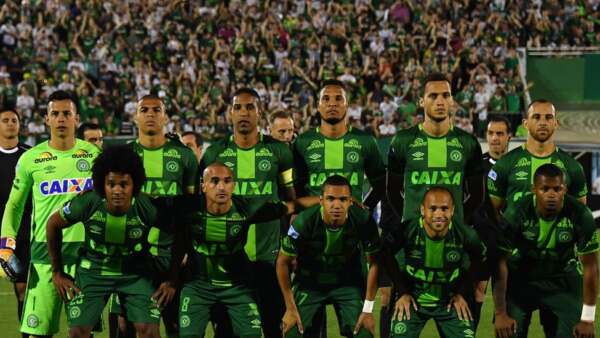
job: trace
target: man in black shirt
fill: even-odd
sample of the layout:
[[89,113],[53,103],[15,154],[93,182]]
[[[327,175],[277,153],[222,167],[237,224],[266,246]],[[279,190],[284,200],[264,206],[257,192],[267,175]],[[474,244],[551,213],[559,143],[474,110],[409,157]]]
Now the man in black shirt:
[[[15,175],[15,169],[17,162],[22,154],[31,147],[19,141],[20,117],[16,111],[8,109],[4,109],[0,111],[0,219],[3,214],[11,189]],[[31,199],[28,200],[21,225],[16,240],[17,242],[15,254],[21,263],[22,268],[29,266],[29,256],[30,248],[29,243],[30,231]],[[20,322],[25,293],[27,277],[27,272],[24,268],[22,272],[13,279],[15,293],[18,303],[18,316]],[[27,333],[22,335],[27,338]]]

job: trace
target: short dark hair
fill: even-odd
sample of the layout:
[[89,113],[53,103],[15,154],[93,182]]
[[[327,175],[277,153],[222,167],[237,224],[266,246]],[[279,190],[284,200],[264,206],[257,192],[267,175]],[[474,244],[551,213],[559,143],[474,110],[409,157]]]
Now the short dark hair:
[[321,193],[322,195],[326,186],[346,186],[350,189],[350,194],[352,194],[352,188],[348,180],[344,176],[338,175],[334,175],[327,177],[327,178],[323,183],[323,184],[321,188]]
[[148,94],[143,96],[137,101],[140,102],[144,100],[158,100],[162,102],[164,101],[158,96],[154,94]]
[[275,119],[279,118],[286,119],[290,119],[292,118],[291,114],[287,111],[283,110],[278,110],[269,115],[269,123],[273,123]]
[[231,95],[231,102],[233,102],[233,98],[243,94],[247,94],[252,96],[256,98],[256,99],[260,106],[261,99],[260,96],[257,91],[252,88],[247,87],[243,87],[238,89]]
[[77,114],[79,114],[77,103],[74,96],[70,93],[71,92],[61,90],[57,90],[50,94],[48,98],[48,104],[54,101],[59,101],[68,100],[72,102],[75,107],[76,113]]
[[77,130],[76,135],[76,137],[80,139],[84,139],[84,135],[85,131],[90,130],[101,130],[100,126],[97,124],[89,122],[85,122],[81,124]]
[[10,112],[16,115],[18,121],[21,122],[21,117],[19,113],[14,109],[10,108],[0,108],[0,114],[7,112]]
[[553,106],[554,106],[552,102],[551,101],[544,98],[540,98],[540,99],[533,100],[527,107],[527,108],[524,113],[524,118],[527,118],[529,113],[530,108],[535,104],[550,104]]
[[560,177],[561,181],[565,182],[564,181],[564,173],[557,165],[550,163],[546,163],[537,168],[534,174],[534,185],[538,180],[539,178],[544,177],[552,178],[556,177]]
[[202,146],[203,144],[203,138],[201,134],[193,131],[185,131],[187,132],[183,132],[181,136],[183,137],[188,135],[192,135],[196,138],[195,139],[197,146]]
[[345,92],[346,90],[345,85],[342,81],[335,79],[327,79],[323,81],[321,85],[321,88],[325,88],[327,86],[337,86],[341,87]]
[[139,155],[134,151],[130,145],[118,145],[108,147],[96,158],[92,167],[92,179],[94,183],[94,189],[100,196],[105,197],[104,185],[106,176],[111,172],[116,172],[130,175],[133,182],[133,196],[137,195],[140,191],[146,179],[143,163]]
[[506,117],[498,115],[493,115],[489,117],[488,124],[493,122],[498,123],[504,123],[508,134],[511,133],[511,125],[509,121]]
[[426,85],[430,82],[437,82],[441,81],[446,82],[450,84],[450,82],[446,75],[443,74],[438,72],[433,72],[435,73],[430,73],[426,78],[423,83],[423,92],[425,92]]
[[421,204],[424,204],[426,198],[428,194],[436,192],[441,192],[446,193],[449,195],[453,205],[455,204],[453,196],[450,190],[444,186],[434,185],[435,186],[430,186],[426,191],[422,199]]

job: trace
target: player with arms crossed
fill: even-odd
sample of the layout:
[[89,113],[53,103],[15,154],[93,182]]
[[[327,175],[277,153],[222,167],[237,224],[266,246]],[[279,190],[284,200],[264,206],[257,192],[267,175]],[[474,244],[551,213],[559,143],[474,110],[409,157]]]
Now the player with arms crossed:
[[[286,303],[286,312],[282,320],[284,337],[301,337],[313,324],[313,318],[320,308],[329,303],[333,303],[337,310],[341,334],[347,337],[373,337],[375,324],[372,312],[377,285],[379,240],[377,225],[368,211],[353,205],[352,189],[348,180],[339,174],[328,177],[323,183],[320,204],[312,207],[298,214],[283,241],[277,264],[277,271],[280,287]],[[366,255],[370,264],[367,278],[364,306],[362,295],[365,285],[365,280],[361,262],[361,253]],[[291,266],[294,259],[298,259],[293,285],[290,279]]]
[[[180,316],[180,338],[204,337],[204,333],[212,308],[218,304],[223,305],[233,326],[233,334],[242,337],[261,337],[261,319],[253,290],[249,286],[251,275],[256,273],[244,251],[247,236],[251,225],[255,223],[257,228],[264,225],[266,221],[276,220],[294,212],[296,207],[305,206],[300,198],[294,203],[271,202],[263,198],[249,198],[233,195],[235,184],[234,175],[231,169],[218,161],[207,166],[203,173],[202,194],[193,200],[191,212],[186,211],[182,221],[176,222],[187,225],[191,249],[188,264],[191,270],[191,278],[184,284],[181,295]],[[190,210],[185,205],[184,210]]]
[[[461,337],[475,337],[471,312],[465,298],[473,292],[474,274],[485,258],[486,248],[472,228],[465,225],[454,216],[455,209],[452,195],[449,189],[435,186],[428,189],[424,195],[420,209],[421,217],[406,221],[399,227],[387,233],[383,238],[385,250],[385,265],[394,281],[394,285],[399,295],[391,322],[391,337],[418,337],[429,318],[434,320],[441,336],[454,338]],[[402,272],[393,256],[400,248],[405,250],[403,261],[399,263],[405,268]]]
[[[268,136],[260,134],[257,127],[261,112],[259,95],[255,90],[248,88],[240,88],[233,94],[229,112],[233,125],[234,134],[228,138],[215,142],[205,150],[200,166],[202,170],[213,162],[221,162],[228,166],[233,172],[236,180],[233,195],[270,200],[278,200],[280,187],[284,187],[286,202],[295,199],[295,193],[293,185],[293,156],[287,145]],[[255,280],[253,284],[256,290],[259,309],[262,319],[265,338],[280,338],[279,320],[283,314],[284,308],[280,294],[274,294],[272,290],[277,290],[277,282],[275,270],[275,260],[279,249],[281,221],[276,219],[264,224],[250,225],[245,251],[252,262]]]
[[[178,264],[183,253],[175,253],[169,281],[163,282],[156,292],[147,268],[152,259],[148,252],[147,234],[152,226],[169,228],[170,218],[162,208],[163,214],[152,204],[148,196],[140,192],[145,180],[144,166],[138,155],[125,145],[107,148],[96,160],[92,168],[92,176],[95,183],[94,190],[76,196],[50,217],[47,226],[48,249],[52,264],[52,277],[55,288],[67,304],[67,313],[70,326],[69,337],[89,337],[94,324],[98,321],[111,293],[118,294],[129,318],[134,324],[139,337],[159,337],[160,308],[169,302],[175,294],[178,275]],[[83,253],[74,276],[64,272],[60,248],[62,244],[62,231],[80,222],[84,224],[85,232],[85,242]],[[174,251],[182,245],[173,245]]]
[[542,305],[558,319],[555,337],[574,337],[581,338],[594,337],[594,326],[596,302],[598,291],[598,260],[597,253],[600,248],[600,243],[593,217],[589,209],[574,197],[567,194],[564,172],[554,164],[546,163],[539,167],[534,174],[533,194],[526,194],[510,208],[504,212],[501,232],[505,240],[500,240],[499,250],[507,256],[516,251],[518,255],[507,264],[507,258],[499,260],[499,271],[509,271],[501,275],[504,279],[494,284],[494,296],[496,312],[496,332],[498,337],[527,337],[530,314]]
[[[15,248],[12,244],[18,232],[24,206],[31,191],[33,202],[33,219],[31,233],[31,260],[21,328],[21,332],[26,333],[33,337],[52,336],[59,331],[61,307],[64,303],[52,284],[52,270],[47,249],[45,225],[53,212],[76,194],[93,187],[91,173],[92,162],[99,152],[95,145],[75,138],[75,131],[79,117],[74,99],[65,91],[57,91],[49,95],[47,113],[45,119],[50,131],[50,139],[30,149],[21,156],[17,165],[14,183],[3,215],[0,245],[3,258],[7,261]],[[78,251],[84,240],[83,226],[79,223],[63,232],[63,244],[61,250],[64,272],[73,274],[78,258]]]

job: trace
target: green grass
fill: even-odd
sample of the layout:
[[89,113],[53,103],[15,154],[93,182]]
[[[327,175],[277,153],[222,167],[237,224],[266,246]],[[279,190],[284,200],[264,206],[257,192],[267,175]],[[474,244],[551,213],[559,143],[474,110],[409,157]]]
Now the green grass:
[[[0,283],[0,302],[3,306],[0,309],[0,336],[4,338],[21,337],[18,333],[18,326],[16,314],[16,301],[12,290],[12,286],[9,282],[2,280]],[[479,328],[477,337],[493,337],[493,325],[491,321],[493,312],[492,295],[488,293],[482,312],[482,319]],[[340,337],[336,318],[332,307],[328,306],[327,316],[328,322],[328,337],[333,338]],[[543,333],[536,313],[534,316],[529,332],[529,337],[543,337]],[[425,328],[421,337],[439,337],[434,324],[431,320]],[[67,337],[67,326],[64,314],[60,333],[55,337]],[[106,327],[106,331],[95,335],[98,338],[108,338],[108,330]],[[377,303],[374,317],[378,320],[379,316],[379,307]],[[596,319],[596,323],[600,323],[600,311],[597,311]],[[212,332],[209,327],[206,336],[208,338],[212,337]],[[600,336],[600,327],[595,335]],[[105,315],[105,326],[107,326],[106,317]],[[378,330],[379,323],[377,321],[376,325]],[[377,337],[380,335],[377,330]]]

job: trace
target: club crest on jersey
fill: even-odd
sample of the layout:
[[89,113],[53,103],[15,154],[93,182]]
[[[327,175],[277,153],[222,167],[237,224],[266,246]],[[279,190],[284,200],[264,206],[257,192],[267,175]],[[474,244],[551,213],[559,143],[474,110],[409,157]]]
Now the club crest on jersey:
[[357,163],[359,160],[359,154],[353,150],[346,155],[346,160],[350,163]]
[[40,193],[45,196],[54,195],[73,193],[78,193],[84,191],[89,190],[93,188],[93,182],[91,178],[68,178],[60,180],[54,180],[44,181],[39,185]]
[[71,157],[75,159],[93,158],[94,156],[94,155],[83,149],[78,149]]
[[58,158],[58,157],[49,152],[43,152],[39,154],[39,155],[34,161],[34,163],[42,163],[57,160]]
[[76,167],[78,171],[82,172],[86,172],[90,170],[90,167],[89,162],[84,159],[81,159],[76,162]]
[[462,160],[462,154],[461,152],[457,150],[453,150],[450,154],[450,159],[456,162],[458,162]]
[[270,170],[271,168],[271,164],[269,160],[261,160],[258,165],[259,170],[260,170],[265,172]]
[[177,172],[179,170],[179,166],[177,162],[173,161],[169,161],[168,163],[167,161],[166,167],[167,171],[172,172]]

